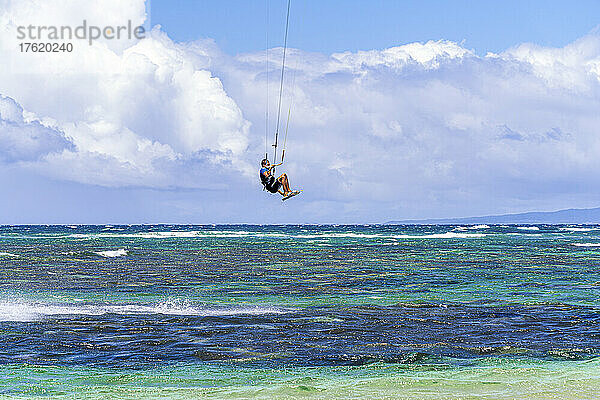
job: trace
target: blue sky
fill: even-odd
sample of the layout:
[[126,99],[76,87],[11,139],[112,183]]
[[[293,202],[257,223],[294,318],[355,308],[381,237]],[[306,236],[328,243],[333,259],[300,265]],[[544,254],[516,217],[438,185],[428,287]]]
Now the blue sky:
[[[561,1],[557,0],[531,1],[417,0],[326,0],[320,1],[294,0],[292,6],[290,45],[308,51],[327,53],[385,48],[413,42],[444,39],[458,42],[482,55],[488,52],[499,52],[523,42],[532,42],[544,46],[560,47],[584,35],[600,23],[600,2],[596,0]],[[213,38],[222,50],[230,54],[259,51],[265,48],[268,27],[269,41],[272,47],[280,45],[283,37],[283,24],[287,2],[282,0],[151,0],[151,23],[160,25],[176,41],[188,41],[200,38]]]
[[[284,203],[263,191],[258,178],[259,161],[264,155],[266,130],[269,144],[274,134],[286,0],[257,1],[118,0],[0,2],[0,57],[4,70],[0,77],[0,182],[4,194],[0,199],[0,223],[378,223],[391,220],[471,216],[598,206],[600,187],[600,113],[600,1],[559,2],[555,1],[293,1],[287,71],[282,110],[292,109],[286,163],[277,171],[288,173],[293,187],[304,189],[302,195]],[[83,19],[96,25],[143,24],[154,27],[143,40],[101,40],[92,44],[75,40],[72,54],[24,54],[17,52],[16,25],[79,25]],[[267,32],[270,49],[269,64],[264,63]],[[265,123],[267,105],[271,114]]]

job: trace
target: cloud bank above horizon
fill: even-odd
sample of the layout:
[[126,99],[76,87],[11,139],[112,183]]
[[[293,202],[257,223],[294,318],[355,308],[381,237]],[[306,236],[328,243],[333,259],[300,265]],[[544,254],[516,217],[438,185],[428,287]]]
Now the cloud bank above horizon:
[[[480,56],[454,42],[443,40],[405,44],[380,50],[324,54],[289,49],[283,109],[285,115],[291,102],[292,110],[285,169],[294,184],[305,188],[301,203],[294,205],[295,215],[315,222],[324,218],[359,221],[371,218],[428,217],[484,212],[589,205],[600,188],[600,136],[596,131],[600,123],[600,33],[595,31],[562,48],[548,48],[525,43],[498,54]],[[235,190],[241,199],[234,215],[254,221],[245,198],[263,194],[257,177],[258,162],[265,152],[265,113],[268,100],[271,117],[268,134],[274,134],[281,48],[269,50],[268,79],[264,52],[227,56],[209,39],[176,44],[156,25],[142,41],[78,43],[72,54],[47,55],[42,62],[32,62],[38,55],[17,53],[14,28],[23,24],[80,24],[82,16],[100,26],[129,19],[140,25],[146,18],[144,1],[105,1],[84,11],[76,0],[57,2],[34,0],[28,3],[0,1],[0,58],[7,60],[0,78],[0,163],[58,180],[117,188],[136,187],[165,190],[196,189],[228,192]]]

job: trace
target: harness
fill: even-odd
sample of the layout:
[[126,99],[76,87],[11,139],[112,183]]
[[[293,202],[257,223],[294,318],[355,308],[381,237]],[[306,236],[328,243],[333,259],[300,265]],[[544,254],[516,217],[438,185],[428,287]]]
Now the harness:
[[258,174],[260,175],[261,184],[263,185],[263,191],[266,191],[267,182],[266,178],[264,178],[262,173]]
[[260,179],[263,186],[263,191],[265,191],[267,190],[267,186],[270,184],[271,180],[272,177],[274,176],[270,175],[267,177],[265,177],[263,173],[259,173]]

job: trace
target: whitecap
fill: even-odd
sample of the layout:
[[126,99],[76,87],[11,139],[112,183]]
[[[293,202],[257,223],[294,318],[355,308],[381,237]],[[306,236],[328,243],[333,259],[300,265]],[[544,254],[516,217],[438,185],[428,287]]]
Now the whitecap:
[[[379,234],[366,234],[358,233],[344,232],[339,233],[320,233],[309,236],[314,238],[315,236],[319,237],[328,238],[375,238],[390,237],[385,235]],[[301,235],[294,237],[305,237],[307,236]]]
[[582,247],[600,247],[600,243],[572,243],[573,246]]
[[0,256],[13,257],[20,257],[17,255],[12,253],[4,252],[0,252]]
[[246,237],[251,235],[258,236],[287,236],[284,234],[256,233],[256,234],[246,231],[165,231],[156,231],[154,232],[142,232],[122,234],[116,233],[103,233],[92,236],[131,238],[154,239],[185,238],[225,238]]
[[[333,232],[322,232],[293,234],[274,232],[252,232],[240,230],[242,231],[162,231],[127,233],[120,233],[106,232],[95,234],[72,234],[67,237],[79,239],[112,238],[166,239],[181,238],[196,238],[200,239],[215,238],[270,238],[313,239],[368,239],[423,238],[473,238],[487,236],[482,233],[473,233],[451,232],[420,235],[399,235],[375,233]],[[465,228],[468,229],[483,229],[490,226],[484,225]],[[461,231],[460,227],[454,229]]]
[[22,322],[35,321],[49,317],[67,317],[75,315],[86,315],[95,316],[108,314],[131,315],[149,315],[154,314],[188,316],[224,316],[249,315],[282,314],[292,310],[274,307],[252,306],[210,307],[193,305],[185,301],[169,300],[156,304],[55,304],[28,302],[0,302],[0,321],[18,321]]
[[467,227],[467,229],[489,229],[490,227],[490,226],[485,224],[481,224],[479,225],[475,225]]
[[540,230],[540,228],[536,226],[523,226],[521,227],[517,227],[517,229],[523,230],[527,230],[536,231]]
[[187,238],[241,238],[245,237],[266,238],[293,238],[308,239],[331,238],[371,238],[390,237],[379,234],[363,234],[346,232],[336,233],[325,233],[303,234],[296,235],[290,234],[271,232],[228,231],[156,231],[158,232],[119,233],[111,233],[107,232],[98,234],[75,234],[68,236],[73,238],[90,239],[100,237],[137,238],[150,239]]
[[560,227],[562,228],[558,228],[563,231],[580,232],[585,232],[597,230],[600,230],[600,228],[586,228],[568,227]]
[[96,254],[97,254],[103,257],[112,258],[116,257],[125,256],[128,254],[128,251],[124,249],[120,249],[116,250],[112,250],[96,252]]
[[444,233],[424,235],[398,235],[392,236],[393,238],[406,239],[437,239],[458,238],[481,238],[487,236],[486,234],[476,233],[471,233],[449,232]]
[[485,224],[479,224],[479,225],[459,226],[453,229],[455,231],[478,230],[479,229],[489,229],[490,227],[489,225]]

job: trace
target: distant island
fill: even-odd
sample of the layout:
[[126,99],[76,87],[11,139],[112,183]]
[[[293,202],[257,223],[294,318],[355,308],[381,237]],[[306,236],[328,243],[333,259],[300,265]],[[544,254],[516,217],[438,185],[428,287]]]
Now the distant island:
[[421,224],[438,224],[442,225],[447,224],[541,224],[600,224],[600,207],[596,208],[584,209],[568,209],[551,212],[532,212],[512,214],[482,216],[472,217],[430,219],[410,220],[390,221],[385,224],[404,224],[408,225]]

